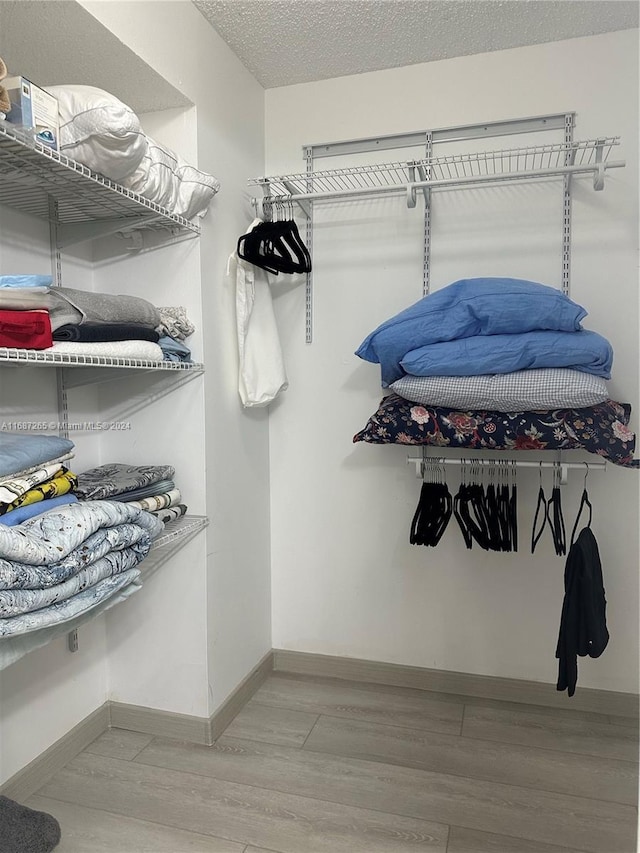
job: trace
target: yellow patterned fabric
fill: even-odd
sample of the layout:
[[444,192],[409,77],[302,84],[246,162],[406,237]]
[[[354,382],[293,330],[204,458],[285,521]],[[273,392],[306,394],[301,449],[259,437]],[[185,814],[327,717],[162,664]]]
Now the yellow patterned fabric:
[[64,495],[75,490],[78,481],[77,476],[66,468],[62,467],[51,479],[30,489],[8,506],[4,512],[0,511],[0,515],[19,507],[27,506],[44,500]]

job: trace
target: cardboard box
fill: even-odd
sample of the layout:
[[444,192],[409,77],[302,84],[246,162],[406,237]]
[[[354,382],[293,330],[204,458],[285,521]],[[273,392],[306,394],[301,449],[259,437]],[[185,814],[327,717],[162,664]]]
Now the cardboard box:
[[8,93],[11,103],[11,109],[6,118],[8,122],[22,127],[33,134],[34,140],[58,151],[59,126],[58,103],[56,98],[23,77],[18,76],[4,79],[2,83]]

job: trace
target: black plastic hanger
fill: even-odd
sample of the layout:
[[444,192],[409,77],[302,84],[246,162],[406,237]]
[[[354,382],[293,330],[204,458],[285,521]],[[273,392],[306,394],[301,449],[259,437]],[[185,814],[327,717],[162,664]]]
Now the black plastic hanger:
[[[439,542],[451,518],[453,506],[453,501],[446,482],[442,482],[432,479],[427,482],[423,482],[419,502],[412,521],[410,536],[410,543],[435,547]],[[440,475],[432,459],[423,463],[423,473],[425,469],[432,478]]]
[[592,505],[589,498],[586,486],[586,483],[589,471],[588,463],[584,463],[586,467],[583,490],[577,516],[571,533],[570,548],[574,543],[574,538],[584,506],[587,506],[589,510],[589,519],[587,525],[589,529],[591,526],[593,511]]
[[[539,472],[539,489],[536,508],[532,530],[531,547],[531,553],[533,554],[545,528],[548,518],[548,511],[547,504],[542,483],[542,463],[540,463]],[[536,527],[541,509],[543,514],[541,527],[536,535]]]
[[261,222],[248,232],[240,237],[237,244],[237,253],[240,258],[250,263],[276,275],[281,272],[287,274],[311,272],[311,259],[307,248],[304,244],[292,215],[290,219],[284,219],[284,203],[281,197],[271,203],[272,215],[275,207],[275,219]]
[[547,518],[551,531],[556,555],[561,556],[566,554],[566,537],[564,521],[561,502],[560,481],[560,467],[557,463],[554,467],[554,483],[551,496],[548,501],[547,506]]

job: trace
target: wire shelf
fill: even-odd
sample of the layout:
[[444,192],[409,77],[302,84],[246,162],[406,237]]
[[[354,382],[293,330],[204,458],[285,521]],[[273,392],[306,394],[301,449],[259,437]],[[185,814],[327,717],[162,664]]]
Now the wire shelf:
[[[70,633],[120,603],[133,593],[140,589],[139,585],[130,585],[118,594],[101,602],[94,608],[72,619],[50,627],[19,635],[0,638],[0,670],[4,669],[35,649],[42,647],[59,637]],[[155,540],[148,555],[138,566],[141,572],[141,581],[146,579],[196,535],[208,525],[208,518],[201,516],[185,516],[165,525],[165,531]]]
[[156,571],[189,541],[208,525],[208,518],[204,516],[192,516],[186,515],[166,524],[164,532],[155,540],[149,553],[140,565],[142,580],[146,579]]
[[469,154],[457,154],[400,162],[350,167],[330,170],[250,179],[249,185],[261,187],[267,199],[279,196],[305,199],[328,198],[363,193],[406,191],[408,184],[427,188],[448,187],[472,183],[548,177],[573,173],[596,173],[608,168],[623,166],[625,162],[608,160],[612,150],[619,142],[619,137],[604,138],[480,152]]
[[203,529],[208,525],[208,518],[205,516],[192,516],[186,515],[166,524],[164,532],[154,541],[149,556],[145,559],[150,560],[152,556],[159,550],[193,535]]
[[4,347],[0,347],[0,363],[25,364],[36,364],[42,366],[65,367],[93,367],[139,369],[143,370],[204,372],[204,364],[167,361],[155,361],[139,359],[61,353],[38,350]]
[[28,137],[18,128],[0,120],[0,203],[42,219],[49,219],[49,197],[58,202],[57,219],[62,226],[105,220],[121,220],[121,230],[125,231],[137,228],[172,231],[176,233],[187,231],[200,234],[200,226],[183,217],[173,214],[168,210],[91,170],[87,167]]

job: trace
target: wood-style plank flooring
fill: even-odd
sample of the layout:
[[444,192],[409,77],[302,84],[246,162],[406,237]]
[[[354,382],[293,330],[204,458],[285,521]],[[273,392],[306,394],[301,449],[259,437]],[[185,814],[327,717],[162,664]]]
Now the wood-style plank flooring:
[[114,729],[102,735],[38,791],[26,804],[54,815],[61,824],[63,837],[57,853],[386,853],[636,853],[638,777],[638,727],[636,722],[592,713],[556,709],[338,680],[273,674],[211,748]]

